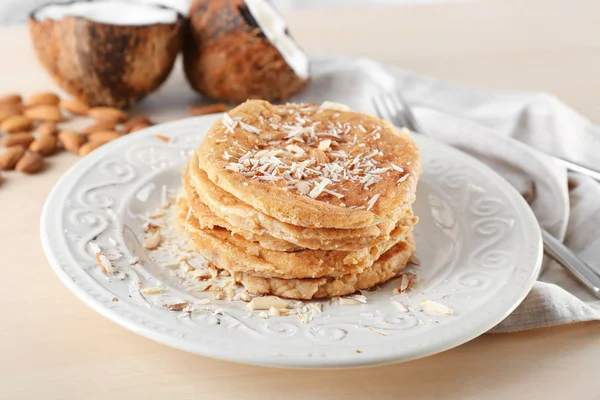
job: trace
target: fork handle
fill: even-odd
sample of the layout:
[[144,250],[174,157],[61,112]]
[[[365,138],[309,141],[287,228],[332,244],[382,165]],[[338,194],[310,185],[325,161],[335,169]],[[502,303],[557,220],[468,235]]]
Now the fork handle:
[[600,298],[600,276],[589,266],[585,263],[561,242],[555,238],[548,232],[542,228],[542,236],[544,245],[544,249],[547,254],[568,270],[574,275],[598,298]]
[[600,182],[600,171],[594,170],[590,168],[582,166],[573,162],[565,160],[561,158],[557,157],[552,157],[557,161],[566,168],[571,171],[580,173],[590,177]]

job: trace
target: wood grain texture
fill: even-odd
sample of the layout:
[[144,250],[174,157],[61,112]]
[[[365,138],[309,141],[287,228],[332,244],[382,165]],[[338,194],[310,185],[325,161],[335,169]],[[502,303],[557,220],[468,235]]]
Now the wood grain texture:
[[[512,334],[486,335],[458,348],[432,357],[398,365],[346,371],[291,371],[244,366],[195,356],[157,344],[127,331],[100,316],[76,299],[59,281],[48,265],[39,243],[39,219],[43,202],[56,181],[79,157],[66,152],[50,159],[44,172],[29,177],[7,171],[0,187],[0,248],[4,283],[0,292],[0,355],[0,399],[168,399],[349,399],[449,398],[464,399],[596,399],[600,389],[597,367],[600,356],[600,323],[588,323]],[[554,93],[600,123],[599,82],[600,52],[597,39],[600,35],[600,3],[593,0],[500,0],[417,7],[381,7],[334,11],[302,11],[287,15],[293,33],[307,50],[370,57],[390,64],[463,84],[488,88],[542,90]],[[25,27],[0,28],[0,52],[12,55],[10,62],[0,63],[0,93],[19,92],[26,95],[42,90],[55,90],[51,80],[36,63]],[[152,116],[153,121],[160,122],[186,116],[186,108],[196,97],[186,85],[179,65],[165,87],[147,99],[136,112]],[[78,130],[91,123],[90,119],[72,127]]]

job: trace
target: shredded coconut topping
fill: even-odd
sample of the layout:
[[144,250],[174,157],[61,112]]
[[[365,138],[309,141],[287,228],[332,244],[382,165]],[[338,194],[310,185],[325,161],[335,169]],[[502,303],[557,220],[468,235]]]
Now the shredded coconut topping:
[[249,132],[258,134],[261,133],[261,130],[251,125],[245,123],[241,121],[239,121],[239,123],[242,128],[243,129]]
[[103,271],[106,275],[113,275],[116,273],[116,269],[112,264],[110,260],[103,254],[99,252],[99,253],[96,254],[96,261],[98,265]]
[[330,149],[330,144],[331,146],[332,140],[330,139],[324,139],[326,140],[321,141],[318,146],[318,149],[322,151],[326,151]]
[[368,211],[374,206],[378,199],[380,195],[379,194],[375,194],[369,201],[368,203],[367,210]]
[[[325,112],[327,107],[318,108],[311,105],[289,105],[273,111],[272,116],[258,116],[257,127],[242,121],[241,117],[232,117],[227,114],[223,114],[222,123],[227,131],[233,133],[237,126],[245,131],[260,135],[260,141],[270,146],[255,145],[250,148],[245,148],[236,142],[221,153],[222,158],[229,162],[224,168],[247,178],[281,187],[299,194],[323,201],[334,202],[340,205],[345,196],[343,191],[355,186],[363,190],[375,192],[379,182],[391,175],[400,183],[407,179],[408,175],[403,167],[382,159],[385,155],[377,143],[384,129],[380,126],[366,126],[345,121],[341,113],[334,114],[331,120],[311,121],[310,116]],[[366,204],[344,204],[344,207],[370,210],[377,201],[379,194],[374,192]],[[361,131],[366,139],[359,143],[357,134],[353,133],[353,128]]]
[[222,122],[225,127],[230,133],[234,133],[234,129],[236,125],[236,122],[226,113],[223,115]]
[[400,167],[393,163],[391,163],[390,166],[395,170],[402,173],[404,172],[404,169],[401,167]]
[[404,175],[398,179],[397,183],[401,183],[405,181],[408,177],[410,175],[406,174]]
[[312,198],[317,198],[324,190],[327,185],[331,183],[331,179],[325,178],[318,184],[309,192],[309,196]]

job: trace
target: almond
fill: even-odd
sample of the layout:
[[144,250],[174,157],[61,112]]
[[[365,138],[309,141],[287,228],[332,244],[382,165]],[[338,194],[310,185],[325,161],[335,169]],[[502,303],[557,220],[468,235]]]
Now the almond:
[[22,103],[22,96],[16,93],[9,93],[11,94],[7,94],[0,97],[0,105],[21,105]]
[[102,145],[104,143],[94,142],[90,141],[82,145],[77,153],[81,156],[85,156]]
[[91,133],[88,137],[89,141],[98,142],[102,144],[104,144],[120,137],[120,136],[117,132],[113,131],[99,131],[97,132]]
[[127,119],[127,114],[123,111],[119,109],[110,107],[94,107],[89,109],[88,116],[99,121],[106,121],[121,122]]
[[78,154],[80,149],[84,142],[84,137],[76,132],[72,131],[61,131],[58,136],[59,139],[65,149],[73,153]]
[[45,135],[39,137],[31,143],[29,147],[29,151],[32,152],[38,153],[43,156],[47,156],[52,154],[56,151],[57,147],[57,138],[53,136],[49,135]]
[[26,107],[31,107],[41,105],[59,105],[60,99],[55,93],[49,92],[38,92],[28,97],[25,103]]
[[87,115],[89,111],[90,107],[85,103],[79,100],[75,99],[67,100],[60,101],[59,106],[63,109],[74,115]]
[[198,106],[200,107],[191,106],[187,108],[189,114],[193,116],[198,116],[216,113],[219,113],[227,111],[227,105],[222,103],[216,103],[218,104],[213,104],[205,106]]
[[112,130],[114,131],[116,126],[116,122],[112,121],[100,121],[98,122],[93,124],[84,129],[82,133],[88,135],[86,134],[90,134],[94,132]]
[[144,115],[139,115],[128,120],[124,123],[122,129],[122,133],[126,134],[127,133],[132,132],[132,128],[133,128],[138,125],[143,124],[147,126],[151,126],[152,124],[151,120],[146,116]]
[[152,126],[152,124],[142,122],[135,125],[129,130],[129,133],[132,133],[140,130]]
[[40,154],[36,153],[28,152],[20,159],[16,165],[16,170],[23,173],[32,174],[38,172],[42,168],[43,164],[43,158]]
[[24,115],[29,118],[34,120],[45,121],[59,121],[63,118],[61,111],[57,106],[53,105],[39,105],[28,108],[24,111]]
[[29,147],[30,144],[35,140],[34,136],[30,133],[24,132],[15,133],[5,138],[2,143],[3,147],[21,146],[25,148]]
[[56,136],[58,132],[57,125],[53,122],[44,122],[37,127],[36,132],[41,136]]
[[28,130],[33,126],[34,121],[27,117],[22,115],[14,115],[9,117],[0,124],[0,129],[6,132],[10,133],[23,131]]
[[0,123],[1,123],[10,117],[21,114],[21,110],[20,107],[11,105],[7,105],[1,106],[0,104]]
[[10,170],[14,169],[18,161],[22,158],[25,153],[25,148],[21,146],[14,146],[6,149],[0,156],[0,169],[5,170]]
[[160,134],[156,134],[155,137],[157,139],[166,143],[169,142],[170,142],[171,139],[168,137],[164,135]]

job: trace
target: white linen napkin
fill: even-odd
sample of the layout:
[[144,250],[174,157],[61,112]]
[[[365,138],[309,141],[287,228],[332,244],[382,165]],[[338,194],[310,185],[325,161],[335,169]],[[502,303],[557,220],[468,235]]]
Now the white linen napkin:
[[[600,170],[600,129],[575,111],[549,94],[541,93],[488,92],[462,88],[431,78],[383,66],[372,61],[318,55],[312,59],[313,82],[308,89],[292,100],[320,102],[327,100],[345,103],[357,110],[375,114],[370,98],[383,90],[400,90],[414,109],[417,119],[427,133],[472,155],[484,162],[506,178],[528,201],[542,226],[557,237],[594,268],[600,272],[600,183],[578,174],[571,174],[543,153],[559,156]],[[581,321],[600,320],[600,301],[591,295],[582,285],[557,263],[546,258],[541,275],[530,293],[520,306],[490,332],[507,332]]]

